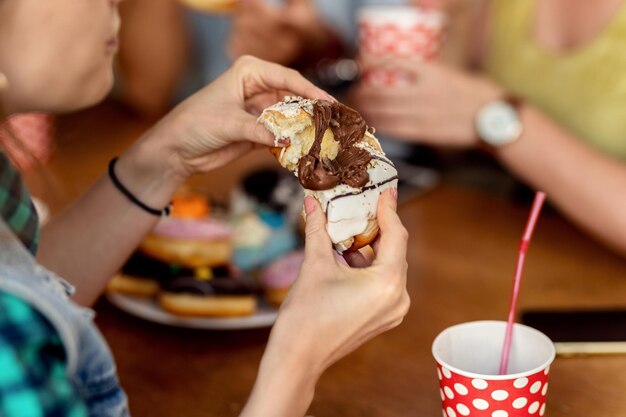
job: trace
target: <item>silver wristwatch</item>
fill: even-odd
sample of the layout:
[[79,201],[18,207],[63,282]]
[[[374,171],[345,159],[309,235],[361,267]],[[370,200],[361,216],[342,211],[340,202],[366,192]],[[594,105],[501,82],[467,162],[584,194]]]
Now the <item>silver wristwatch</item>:
[[502,146],[513,142],[520,138],[522,131],[522,126],[519,115],[519,108],[521,103],[517,98],[506,97],[488,103],[480,108],[475,118],[475,127],[478,137],[486,144],[495,147]]

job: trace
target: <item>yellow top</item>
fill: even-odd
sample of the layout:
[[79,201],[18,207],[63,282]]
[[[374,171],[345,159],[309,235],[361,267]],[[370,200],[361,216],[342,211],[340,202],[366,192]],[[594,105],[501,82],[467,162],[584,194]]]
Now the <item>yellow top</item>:
[[626,160],[626,4],[617,12],[610,22],[596,38],[571,52],[559,53],[551,52],[536,42],[532,35],[535,0],[494,0],[491,4],[491,40],[486,57],[486,72],[502,86],[515,95],[523,98],[540,109],[563,127],[592,146],[610,155]]

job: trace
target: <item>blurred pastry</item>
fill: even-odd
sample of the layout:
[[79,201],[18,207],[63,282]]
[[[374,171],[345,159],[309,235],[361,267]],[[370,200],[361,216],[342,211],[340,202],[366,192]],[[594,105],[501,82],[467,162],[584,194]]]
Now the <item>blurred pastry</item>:
[[252,172],[245,177],[241,186],[233,192],[231,200],[234,254],[233,261],[235,265],[245,271],[252,271],[262,267],[296,248],[299,243],[297,233],[302,205],[302,191],[298,183],[289,175],[283,175],[275,169],[264,169]]
[[159,291],[160,285],[160,280],[171,273],[169,265],[155,260],[139,252],[134,252],[116,275],[114,275],[107,285],[107,291],[113,293],[119,293],[133,296],[144,297],[153,297]]
[[304,258],[304,250],[297,250],[273,262],[262,271],[261,278],[261,282],[267,298],[271,303],[277,306],[281,305],[286,297],[291,286],[298,276],[300,272]]
[[218,266],[230,263],[232,253],[231,230],[227,222],[208,215],[210,210],[206,198],[199,196],[187,196],[175,198],[171,216],[160,219],[156,226],[143,240],[140,245],[140,249],[143,253],[167,263],[174,264],[179,264],[190,268]]
[[184,274],[162,283],[162,288],[158,295],[158,300],[162,308],[170,313],[182,316],[208,316],[227,317],[252,315],[256,310],[256,300],[251,287],[238,278],[233,277],[228,268],[216,268],[211,271],[211,275],[207,276]]

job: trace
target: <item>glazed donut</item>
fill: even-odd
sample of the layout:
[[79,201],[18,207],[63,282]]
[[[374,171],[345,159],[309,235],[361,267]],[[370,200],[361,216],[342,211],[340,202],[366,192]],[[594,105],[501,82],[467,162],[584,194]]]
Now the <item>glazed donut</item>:
[[240,279],[233,276],[233,269],[227,265],[223,265],[212,267],[189,268],[176,264],[170,264],[163,262],[137,251],[131,257],[124,265],[119,273],[113,277],[107,288],[107,292],[144,297],[156,297],[163,309],[174,314],[182,316],[219,316],[223,317],[248,315],[254,313],[256,309],[256,300],[252,288]]
[[107,291],[111,293],[118,293],[140,297],[152,297],[159,291],[159,285],[157,281],[149,278],[144,278],[118,273],[112,277],[107,286]]
[[[386,188],[397,187],[397,171],[394,165],[385,155],[379,143],[358,112],[338,102],[305,99],[300,97],[285,97],[285,99],[265,109],[258,120],[275,136],[276,147],[272,148],[272,152],[282,166],[290,170],[297,176],[307,195],[312,195],[319,201],[327,216],[327,229],[335,248],[338,252],[353,251],[369,244],[376,238],[378,231],[376,213],[379,196]],[[289,144],[285,147],[277,147],[280,142]]]
[[116,293],[140,297],[152,297],[156,295],[160,288],[160,281],[171,273],[171,269],[168,265],[146,256],[139,252],[135,252],[131,256],[124,264],[119,272],[112,277],[107,286],[107,292]]
[[291,286],[298,276],[300,272],[304,258],[304,250],[298,250],[273,262],[263,270],[260,279],[261,284],[269,301],[276,306],[280,306],[286,297]]
[[141,251],[147,255],[167,263],[178,264],[191,268],[219,266],[229,263],[232,254],[231,231],[227,224],[211,217],[200,219],[168,217],[160,220],[150,234],[144,238],[139,247]]
[[201,280],[195,277],[182,276],[164,284],[162,290],[158,295],[158,301],[163,309],[173,314],[181,316],[207,316],[228,317],[252,315],[256,310],[256,299],[251,289],[238,279],[229,277],[215,277],[209,280]]

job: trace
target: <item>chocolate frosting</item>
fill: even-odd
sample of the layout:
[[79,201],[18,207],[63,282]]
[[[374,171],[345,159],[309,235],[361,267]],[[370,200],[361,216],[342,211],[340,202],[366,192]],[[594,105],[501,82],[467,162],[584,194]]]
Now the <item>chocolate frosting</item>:
[[193,276],[194,272],[192,269],[165,263],[137,252],[135,252],[122,268],[122,272],[128,275],[156,280],[164,291],[179,293],[187,293],[199,295],[246,295],[253,294],[253,288],[241,280],[232,276],[227,266],[215,267],[211,268],[213,276],[211,280],[201,280]]
[[[357,188],[365,186],[370,179],[366,169],[371,159],[371,153],[353,146],[364,136],[367,126],[358,112],[340,103],[321,100],[316,100],[313,106],[313,117],[315,125],[315,135],[313,143],[308,153],[300,159],[298,166],[298,176],[303,187],[312,190],[326,190],[342,184]],[[320,156],[322,139],[329,126],[340,146],[337,156],[334,161]]]
[[180,275],[193,275],[193,270],[179,265],[169,264],[158,260],[143,254],[140,252],[135,252],[127,261],[122,268],[122,273],[132,276],[160,281],[167,280]]
[[253,294],[252,289],[241,281],[235,278],[223,277],[216,277],[210,280],[199,280],[190,276],[180,276],[162,285],[162,287],[165,291],[177,293],[183,293],[199,295],[248,295]]

